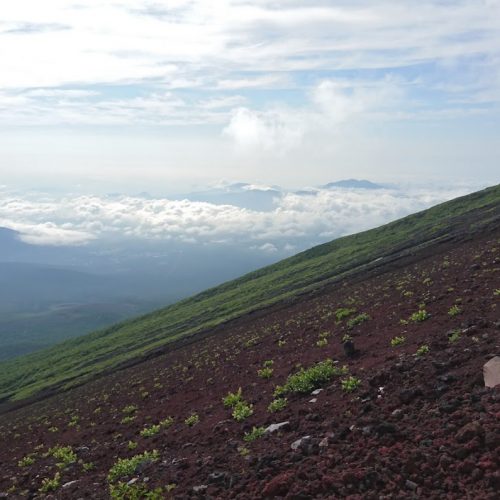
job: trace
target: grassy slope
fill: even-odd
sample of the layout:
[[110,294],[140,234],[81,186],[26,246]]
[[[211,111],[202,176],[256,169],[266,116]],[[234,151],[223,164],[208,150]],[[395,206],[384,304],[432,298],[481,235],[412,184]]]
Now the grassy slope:
[[406,248],[415,248],[421,244],[457,231],[473,230],[500,216],[500,185],[437,206],[375,229],[338,239],[244,276],[152,313],[79,338],[67,341],[47,350],[0,364],[0,399],[22,399],[39,391],[53,387],[70,387],[96,375],[104,370],[110,369],[181,337],[201,331],[248,312],[293,296],[343,275],[358,271],[374,260]]

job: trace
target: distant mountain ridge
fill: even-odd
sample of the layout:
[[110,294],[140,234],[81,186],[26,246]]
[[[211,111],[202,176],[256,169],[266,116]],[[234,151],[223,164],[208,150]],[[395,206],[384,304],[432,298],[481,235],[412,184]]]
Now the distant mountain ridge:
[[320,187],[325,189],[338,188],[343,188],[366,189],[382,189],[385,187],[367,180],[350,179],[346,179],[328,183]]

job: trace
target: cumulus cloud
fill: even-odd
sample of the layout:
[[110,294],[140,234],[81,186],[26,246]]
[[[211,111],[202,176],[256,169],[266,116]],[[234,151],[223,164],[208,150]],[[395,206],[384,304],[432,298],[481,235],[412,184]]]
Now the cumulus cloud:
[[416,190],[382,189],[375,191],[356,189],[318,189],[307,195],[286,192],[278,199],[274,210],[265,212],[245,209],[230,205],[219,205],[187,200],[155,199],[126,196],[82,196],[57,198],[35,194],[18,196],[3,189],[0,198],[0,227],[8,227],[20,231],[24,240],[32,244],[79,245],[108,238],[119,239],[149,239],[201,244],[244,244],[259,251],[273,253],[278,251],[289,252],[344,235],[370,228],[467,192],[461,188],[450,188],[446,190]]
[[233,110],[229,123],[223,130],[223,135],[232,139],[237,147],[245,152],[249,150],[270,151],[281,154],[302,146],[307,139],[317,142],[319,136],[328,135],[331,142],[342,123],[355,121],[361,117],[365,120],[373,117],[380,121],[388,111],[402,104],[404,93],[401,87],[391,78],[384,78],[379,81],[368,84],[339,82],[332,80],[323,80],[311,89],[308,102],[300,107],[276,107],[264,110],[256,110],[240,107]]

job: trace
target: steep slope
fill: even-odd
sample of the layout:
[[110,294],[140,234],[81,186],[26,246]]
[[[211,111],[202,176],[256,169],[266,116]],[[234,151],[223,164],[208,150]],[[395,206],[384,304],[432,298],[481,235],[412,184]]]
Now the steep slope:
[[[422,249],[395,262],[388,262],[373,272],[345,279],[288,304],[281,304],[217,327],[213,332],[188,345],[175,344],[166,353],[32,405],[0,416],[0,496],[14,499],[38,496],[62,499],[87,498],[103,499],[162,498],[206,498],[229,499],[282,498],[293,499],[354,498],[496,499],[500,485],[500,388],[485,389],[482,374],[483,363],[500,352],[498,303],[500,295],[500,229],[498,221],[484,230]],[[356,354],[348,358],[340,342],[347,334],[355,344]],[[229,393],[239,394],[246,404],[231,408],[223,403]],[[305,378],[300,370],[316,367],[315,377]],[[282,424],[274,433],[268,428],[273,424]]]
[[500,217],[500,185],[451,201],[372,230],[335,240],[197,295],[151,314],[60,344],[53,348],[8,362],[0,364],[0,401],[17,400],[44,391],[71,387],[132,361],[137,362],[141,357],[176,340],[207,330],[234,318],[327,285],[344,278],[363,274],[427,247],[433,247],[451,239],[462,238],[498,225]]

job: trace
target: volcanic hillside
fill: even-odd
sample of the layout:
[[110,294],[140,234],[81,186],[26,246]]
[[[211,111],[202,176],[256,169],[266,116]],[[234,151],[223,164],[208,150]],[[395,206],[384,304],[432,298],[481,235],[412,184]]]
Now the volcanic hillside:
[[[5,402],[0,420],[0,498],[231,498],[475,498],[496,498],[500,483],[500,387],[484,388],[483,364],[500,352],[499,298],[500,294],[500,190],[497,186],[365,233],[338,240],[183,302],[156,314],[151,330],[152,315],[61,346],[70,370],[65,373],[54,349],[0,367]],[[210,304],[221,308],[238,286],[243,297],[222,314]],[[179,318],[179,307],[192,307],[193,317],[188,325]],[[106,338],[106,355],[91,350]],[[253,300],[260,307],[248,307],[247,300]],[[29,394],[32,399],[11,403]]]

